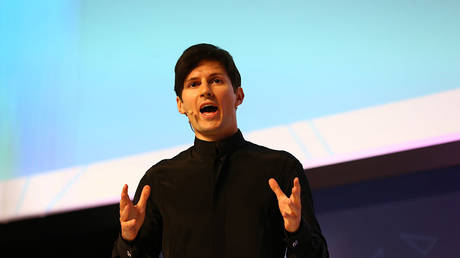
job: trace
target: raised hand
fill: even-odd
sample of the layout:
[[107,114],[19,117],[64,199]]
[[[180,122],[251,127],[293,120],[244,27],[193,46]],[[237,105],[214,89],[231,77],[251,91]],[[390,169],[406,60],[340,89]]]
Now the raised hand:
[[150,193],[150,188],[147,184],[143,188],[140,199],[136,205],[133,204],[128,195],[128,185],[124,184],[121,195],[120,206],[120,218],[121,230],[122,238],[128,241],[131,241],[135,239],[140,228],[144,222],[145,216],[146,203],[149,197]]
[[293,233],[297,231],[300,225],[301,217],[301,200],[300,195],[301,189],[298,177],[294,178],[294,185],[292,189],[292,193],[289,198],[283,193],[276,180],[272,178],[269,179],[269,184],[271,189],[275,194],[277,198],[280,211],[283,218],[286,231]]

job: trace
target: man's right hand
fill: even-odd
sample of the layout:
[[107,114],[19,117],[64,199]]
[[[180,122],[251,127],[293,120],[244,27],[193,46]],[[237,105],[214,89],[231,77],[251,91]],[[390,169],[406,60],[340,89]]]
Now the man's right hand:
[[124,184],[121,195],[120,206],[120,218],[121,230],[122,238],[128,241],[133,241],[136,237],[140,228],[144,222],[146,205],[148,199],[150,195],[150,187],[147,185],[145,185],[142,191],[140,199],[136,205],[133,204],[128,195],[128,185]]

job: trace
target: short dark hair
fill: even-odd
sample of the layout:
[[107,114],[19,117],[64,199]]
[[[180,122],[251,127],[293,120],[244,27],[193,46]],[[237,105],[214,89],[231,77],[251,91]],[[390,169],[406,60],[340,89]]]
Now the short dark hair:
[[231,81],[233,88],[235,92],[241,85],[241,77],[239,72],[235,64],[231,55],[225,50],[211,44],[201,43],[203,44],[197,44],[190,47],[185,50],[178,60],[175,67],[175,82],[174,89],[177,96],[181,98],[182,91],[184,86],[184,82],[189,73],[195,68],[199,65],[199,63],[205,60],[212,61],[217,61],[223,66],[227,73]]

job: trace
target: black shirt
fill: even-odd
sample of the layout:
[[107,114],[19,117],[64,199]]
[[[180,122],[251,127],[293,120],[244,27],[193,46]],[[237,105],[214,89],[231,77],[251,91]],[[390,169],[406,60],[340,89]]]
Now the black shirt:
[[[207,257],[223,258],[228,257],[284,257],[287,247],[287,257],[329,257],[326,243],[314,214],[310,189],[301,164],[295,157],[285,151],[277,151],[245,141],[240,131],[232,136],[219,142],[207,142],[195,138],[194,145],[171,159],[163,160],[149,169],[141,180],[134,199],[135,204],[139,199],[143,186],[147,184],[151,186],[151,193],[147,203],[145,220],[135,240],[131,242],[124,241],[121,237],[115,242],[112,257],[157,257],[161,251],[166,258]],[[269,178],[275,178],[286,195],[290,196],[294,177],[299,177],[301,189],[302,220],[299,230],[292,234],[285,231],[276,196],[271,190],[268,183]]]

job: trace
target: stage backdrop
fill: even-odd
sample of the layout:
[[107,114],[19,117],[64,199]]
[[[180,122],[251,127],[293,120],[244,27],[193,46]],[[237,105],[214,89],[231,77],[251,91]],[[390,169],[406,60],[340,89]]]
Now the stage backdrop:
[[277,149],[286,149],[295,155],[307,168],[452,141],[460,140],[460,55],[459,47],[460,2],[443,0],[354,1],[208,1],[135,1],[91,0],[21,1],[0,1],[0,221],[116,202],[123,185],[128,182],[132,195],[144,171],[161,159],[170,157],[192,144],[194,136],[184,116],[177,112],[173,87],[175,62],[185,48],[197,43],[208,42],[228,50],[233,56],[242,76],[242,86],[246,94],[245,100],[238,110],[239,126],[247,139]]

